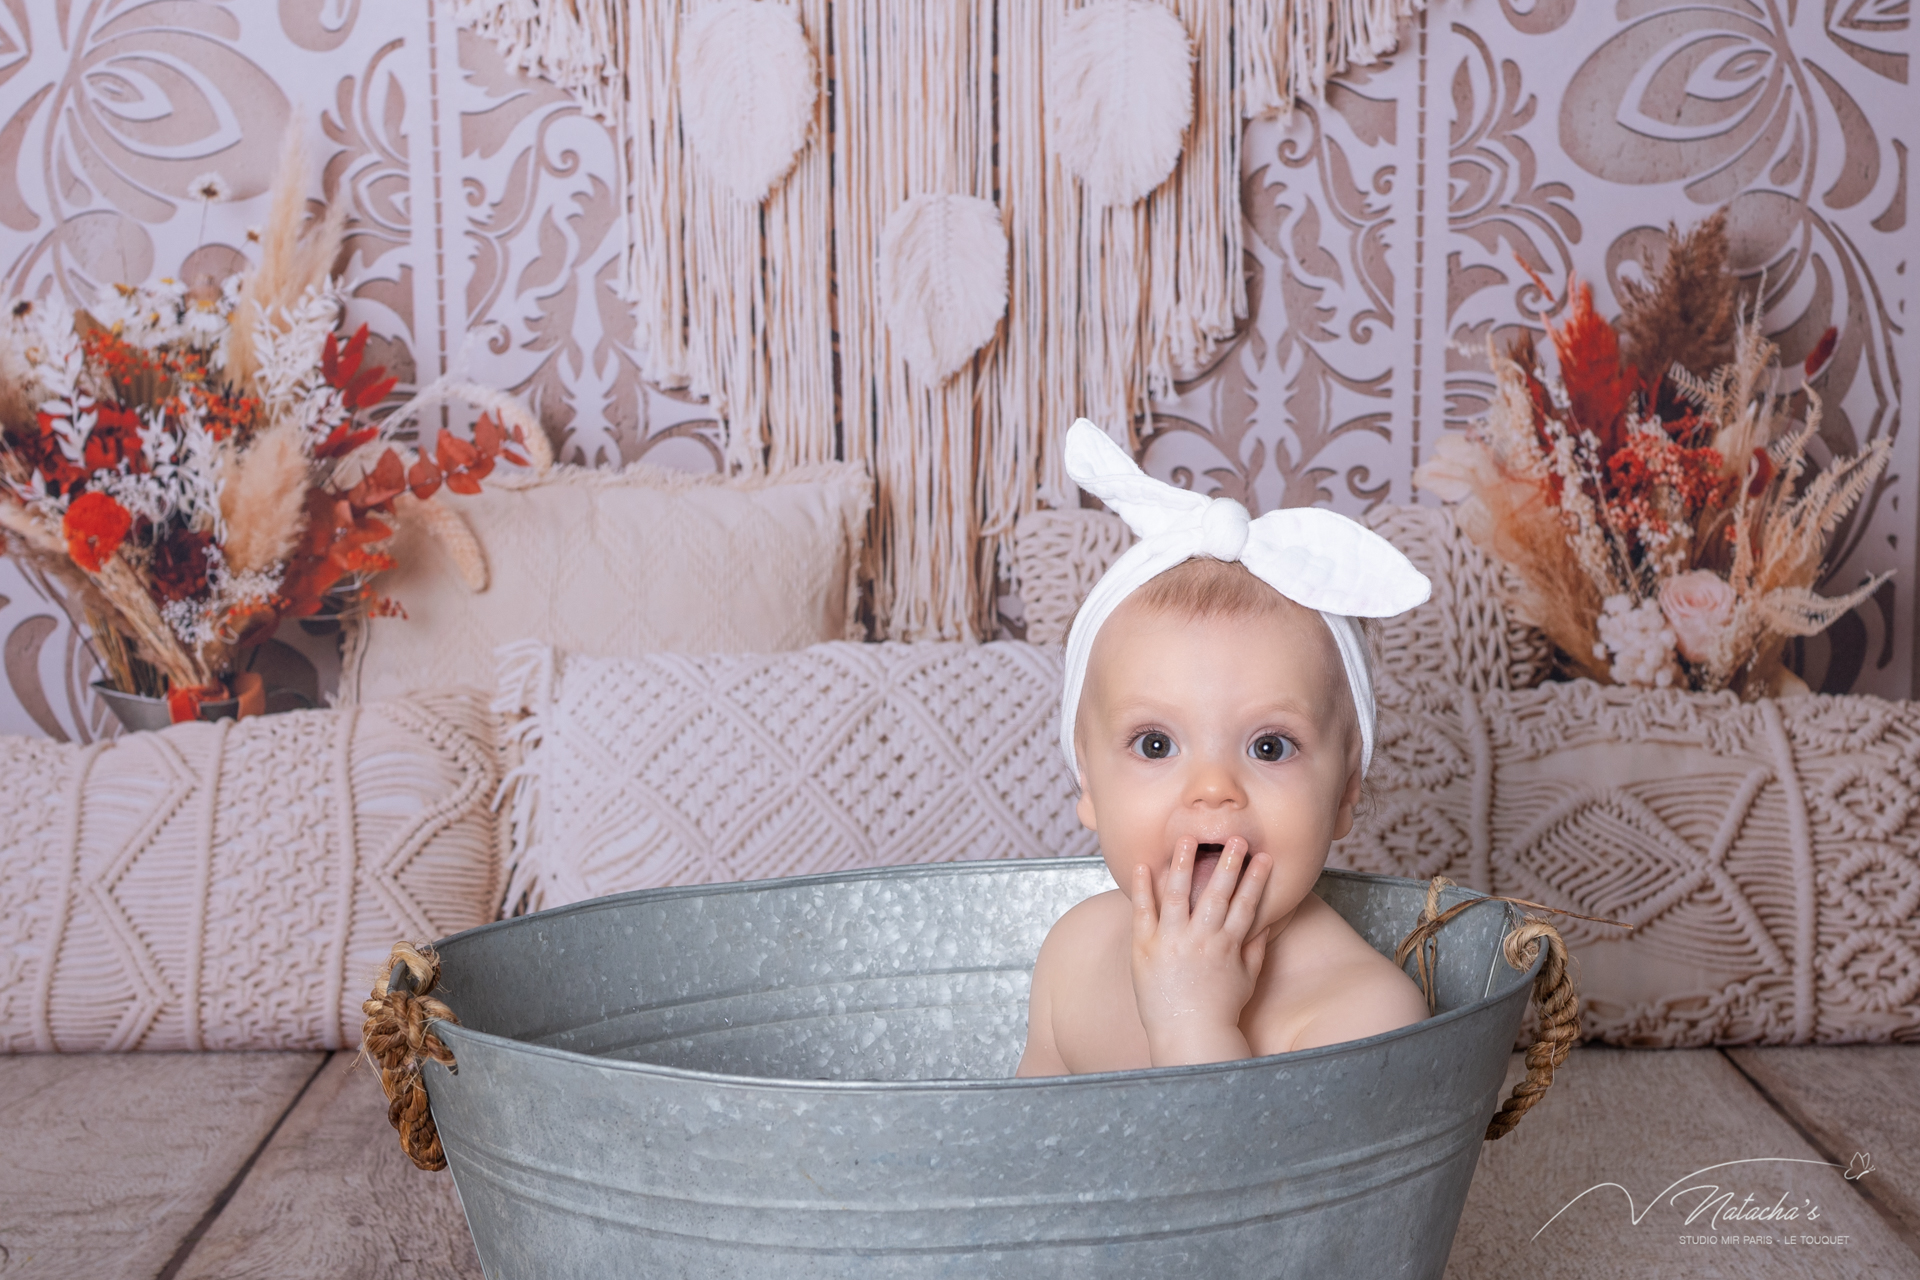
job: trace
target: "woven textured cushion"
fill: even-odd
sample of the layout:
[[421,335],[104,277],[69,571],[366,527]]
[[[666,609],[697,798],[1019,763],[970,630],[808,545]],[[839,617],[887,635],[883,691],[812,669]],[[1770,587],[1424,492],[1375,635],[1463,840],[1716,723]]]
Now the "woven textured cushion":
[[1563,918],[1557,921],[1578,960],[1585,1034],[1629,1046],[1920,1040],[1920,706],[1860,696],[1811,696],[1743,704],[1732,696],[1608,687],[1584,681],[1480,692],[1450,681],[1387,679],[1379,684],[1380,731],[1366,812],[1333,853],[1334,866],[1423,878],[1439,873],[1473,887],[1635,925],[1633,933]]
[[1028,642],[1063,647],[1079,607],[1101,575],[1135,540],[1121,518],[1105,510],[1037,510],[1020,516],[1015,527],[1015,571]]
[[1056,744],[1061,671],[1058,655],[1021,643],[828,644],[771,656],[659,655],[627,660],[567,656],[540,645],[521,645],[503,653],[500,707],[519,721],[527,753],[513,780],[514,862],[507,900],[517,909],[539,909],[628,889],[755,878],[904,863],[1094,853],[1098,845],[1073,815],[1076,791]]
[[[1519,583],[1510,570],[1487,557],[1461,534],[1447,508],[1382,506],[1369,515],[1369,525],[1403,552],[1433,582],[1433,595],[1427,604],[1381,623],[1374,646],[1382,670],[1392,673],[1444,677],[1478,689],[1531,687],[1548,673],[1552,650],[1540,633],[1511,614],[1508,605]],[[1109,511],[1043,510],[1023,515],[1016,526],[1015,563],[1029,642],[1063,646],[1078,606],[1105,571],[1134,541],[1124,523]]]
[[496,646],[529,638],[577,652],[633,657],[646,652],[776,652],[849,637],[856,626],[853,609],[870,485],[858,466],[824,463],[773,479],[729,481],[636,465],[619,472],[559,466],[541,475],[498,471],[480,496],[440,495],[467,520],[485,555],[489,582],[479,593],[466,587],[440,544],[412,521],[403,521],[393,548],[400,567],[378,578],[377,589],[403,606],[406,617],[367,619],[349,638],[342,679],[343,701],[368,701],[446,686],[489,684]]
[[302,712],[133,734],[85,748],[41,739],[0,738],[0,833],[0,1050],[343,1049],[359,1042],[360,1004],[394,940],[434,938],[490,920],[498,902],[497,822],[490,808],[499,775],[491,718],[480,695],[469,690],[343,710]]

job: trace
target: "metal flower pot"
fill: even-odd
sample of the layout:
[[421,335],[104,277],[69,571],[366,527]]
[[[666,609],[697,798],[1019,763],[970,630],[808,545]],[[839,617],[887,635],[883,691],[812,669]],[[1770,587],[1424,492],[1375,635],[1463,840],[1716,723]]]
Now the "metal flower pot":
[[[1440,934],[1437,1015],[1418,1025],[1349,1044],[1226,1064],[1043,1079],[1010,1079],[1023,1046],[1029,971],[1048,927],[1072,904],[1112,885],[1097,858],[891,868],[751,883],[634,892],[485,926],[442,942],[442,991],[462,1025],[435,1024],[458,1065],[425,1067],[432,1109],[486,1274],[494,1280],[575,1277],[1118,1277],[1197,1276],[1440,1277],[1528,997],[1531,974],[1511,969],[1499,950],[1513,913],[1499,901],[1464,912]],[[1315,890],[1386,954],[1417,921],[1424,884],[1330,870]]]
[[[167,698],[127,693],[113,687],[104,681],[93,681],[92,687],[128,732],[166,729],[172,722]],[[200,703],[198,718],[204,722],[236,717],[238,706],[237,697]]]
[[[126,693],[103,681],[93,681],[92,687],[128,732],[166,729],[172,722],[166,698]],[[312,707],[306,696],[294,690],[275,688],[266,692],[266,714]],[[200,703],[197,718],[203,722],[237,717],[239,699],[232,697]]]

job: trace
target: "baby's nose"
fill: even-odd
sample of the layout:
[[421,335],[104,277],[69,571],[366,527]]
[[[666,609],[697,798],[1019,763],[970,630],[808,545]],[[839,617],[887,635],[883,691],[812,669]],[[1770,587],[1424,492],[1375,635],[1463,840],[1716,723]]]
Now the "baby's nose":
[[1197,760],[1189,775],[1188,802],[1204,806],[1237,805],[1243,802],[1245,797],[1235,770],[1220,762]]

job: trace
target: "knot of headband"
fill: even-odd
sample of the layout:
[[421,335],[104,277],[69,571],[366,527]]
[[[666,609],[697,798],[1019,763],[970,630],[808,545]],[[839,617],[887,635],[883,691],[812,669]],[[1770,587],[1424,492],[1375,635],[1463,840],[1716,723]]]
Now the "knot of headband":
[[1345,669],[1362,735],[1362,771],[1369,766],[1373,748],[1375,711],[1365,640],[1354,617],[1392,617],[1422,604],[1430,597],[1430,582],[1390,542],[1348,518],[1322,508],[1302,507],[1271,511],[1255,519],[1236,500],[1208,498],[1148,477],[1104,432],[1083,418],[1068,431],[1064,456],[1067,475],[1118,514],[1139,539],[1097,581],[1074,619],[1067,641],[1061,723],[1062,746],[1070,769],[1078,770],[1073,738],[1077,707],[1094,638],[1112,611],[1133,591],[1161,573],[1195,556],[1239,563],[1286,598],[1320,613],[1333,635]]

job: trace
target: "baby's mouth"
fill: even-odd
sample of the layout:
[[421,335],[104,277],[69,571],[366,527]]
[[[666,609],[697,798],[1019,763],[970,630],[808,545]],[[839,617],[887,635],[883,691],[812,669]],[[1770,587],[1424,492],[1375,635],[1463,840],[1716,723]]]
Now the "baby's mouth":
[[[1196,907],[1203,891],[1218,867],[1224,852],[1224,843],[1202,843],[1197,846],[1192,877],[1190,896],[1190,911]],[[1243,874],[1246,866],[1243,860],[1240,870]]]

